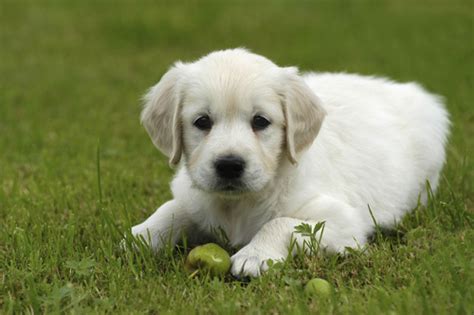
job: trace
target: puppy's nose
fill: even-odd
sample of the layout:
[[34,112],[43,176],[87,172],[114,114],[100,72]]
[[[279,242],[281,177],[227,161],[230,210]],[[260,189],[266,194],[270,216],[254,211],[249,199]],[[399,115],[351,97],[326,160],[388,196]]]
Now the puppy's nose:
[[245,161],[241,157],[233,155],[227,155],[217,159],[214,165],[217,173],[221,178],[230,179],[236,179],[242,176],[245,166]]

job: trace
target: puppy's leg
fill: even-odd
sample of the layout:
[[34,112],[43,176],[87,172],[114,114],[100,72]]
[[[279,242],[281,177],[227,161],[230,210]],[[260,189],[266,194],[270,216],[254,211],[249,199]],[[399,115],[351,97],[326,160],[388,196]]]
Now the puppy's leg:
[[[283,261],[288,255],[288,250],[292,236],[300,247],[304,242],[307,238],[295,233],[295,226],[305,223],[312,225],[324,221],[325,225],[320,246],[330,252],[343,252],[346,247],[357,247],[365,244],[370,226],[364,223],[358,216],[358,211],[352,207],[342,202],[329,197],[320,197],[308,203],[301,209],[294,214],[297,218],[284,217],[276,218],[266,223],[250,242],[232,257],[232,267],[231,272],[235,275],[251,276],[256,277],[269,268],[267,264],[268,259]],[[320,236],[321,230],[317,235],[318,240]]]
[[232,265],[231,269],[231,273],[236,276],[247,276],[256,277],[268,269],[267,261],[271,259],[275,261],[279,261],[284,260],[287,256],[291,238],[295,226],[304,221],[286,217],[282,217],[273,219],[265,224],[246,246],[245,246],[234,255],[231,258]]
[[[311,200],[294,214],[294,217],[308,221],[313,224],[324,221],[325,222],[324,229],[321,241],[323,247],[329,252],[336,253],[344,252],[346,247],[357,248],[365,245],[368,235],[373,231],[373,222],[370,216],[368,208],[363,210],[357,209],[344,202],[329,196],[323,195]],[[296,237],[298,242],[303,241],[301,237]]]
[[142,236],[154,251],[161,249],[163,245],[170,243],[171,245],[175,245],[183,231],[187,229],[191,224],[186,213],[175,200],[170,200],[161,206],[146,220],[142,223],[131,228],[133,236]]

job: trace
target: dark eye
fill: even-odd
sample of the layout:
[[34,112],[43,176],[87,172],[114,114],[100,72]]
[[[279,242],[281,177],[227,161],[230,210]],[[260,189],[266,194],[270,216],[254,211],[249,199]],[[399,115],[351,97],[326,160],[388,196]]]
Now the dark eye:
[[252,128],[257,131],[262,130],[268,127],[271,123],[271,122],[264,117],[259,115],[257,115],[253,117],[252,124]]
[[193,124],[194,126],[201,130],[210,130],[212,127],[212,121],[208,115],[204,115],[199,117],[193,122]]

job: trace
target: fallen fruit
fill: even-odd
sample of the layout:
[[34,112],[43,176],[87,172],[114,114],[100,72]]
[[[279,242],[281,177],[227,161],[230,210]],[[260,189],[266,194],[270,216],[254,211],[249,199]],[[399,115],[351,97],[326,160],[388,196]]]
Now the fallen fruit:
[[190,272],[194,274],[193,275],[201,270],[208,273],[212,276],[224,276],[229,270],[231,265],[230,256],[226,251],[216,244],[212,243],[209,243],[204,245],[198,246],[191,250],[187,257],[185,264],[185,268]]
[[332,294],[333,290],[333,289],[330,283],[323,279],[319,278],[314,278],[309,281],[306,285],[304,290],[306,294],[313,296],[328,297]]

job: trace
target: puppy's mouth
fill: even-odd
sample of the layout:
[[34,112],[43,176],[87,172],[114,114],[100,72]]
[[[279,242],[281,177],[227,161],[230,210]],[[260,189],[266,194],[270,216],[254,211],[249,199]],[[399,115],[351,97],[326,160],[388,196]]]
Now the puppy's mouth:
[[215,177],[213,177],[211,181],[205,181],[198,177],[196,179],[191,176],[192,184],[193,187],[202,191],[209,193],[231,198],[233,197],[240,198],[244,195],[259,193],[261,191],[262,187],[255,185],[253,180],[246,177],[244,178],[234,178],[230,179]]
[[246,186],[240,181],[221,181],[217,183],[217,185],[213,189],[217,192],[221,192],[229,194],[238,194],[247,191]]

